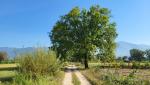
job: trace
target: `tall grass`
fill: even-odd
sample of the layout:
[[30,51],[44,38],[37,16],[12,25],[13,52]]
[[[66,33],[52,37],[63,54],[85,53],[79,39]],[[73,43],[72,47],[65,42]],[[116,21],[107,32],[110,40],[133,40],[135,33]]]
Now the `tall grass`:
[[76,72],[73,72],[72,77],[72,81],[74,85],[81,85],[81,83],[75,73]]
[[[56,56],[55,52],[51,51],[47,51],[42,49],[37,49],[36,51],[31,53],[27,53],[17,56],[16,61],[18,64],[19,62],[19,69],[17,74],[14,78],[13,81],[9,82],[9,83],[7,82],[6,84],[8,85],[61,85],[61,81],[63,76],[63,72],[60,72],[61,63],[59,61],[56,57]],[[4,85],[5,85],[5,84],[4,82]]]
[[134,70],[130,73],[128,75],[124,76],[120,74],[116,71],[111,71],[111,69],[101,69],[97,67],[98,68],[94,67],[92,68],[82,72],[86,78],[90,81],[92,85],[150,85],[150,81],[149,80],[145,80],[137,78],[135,74],[136,74],[136,70]]
[[17,58],[17,61],[20,65],[20,71],[24,73],[30,73],[35,76],[36,75],[45,75],[47,74],[54,75],[58,72],[61,65],[62,64],[58,64],[60,63],[56,58],[55,52],[51,51],[46,51],[42,49],[37,49],[36,51],[32,53],[28,53],[21,55]]

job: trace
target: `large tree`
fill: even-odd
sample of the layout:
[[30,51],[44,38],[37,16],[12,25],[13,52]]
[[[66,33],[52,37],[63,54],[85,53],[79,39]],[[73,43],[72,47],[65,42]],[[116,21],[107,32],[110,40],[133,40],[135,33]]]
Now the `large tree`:
[[50,36],[53,46],[53,48],[57,51],[58,55],[58,57],[62,58],[66,58],[68,52],[72,51],[73,55],[80,54],[80,55],[79,59],[84,60],[85,69],[86,68],[88,68],[88,60],[91,54],[93,54],[97,52],[108,59],[108,61],[112,61],[115,57],[114,50],[116,46],[114,41],[117,36],[115,25],[115,23],[110,22],[110,11],[106,8],[102,8],[99,6],[93,6],[88,10],[85,9],[81,10],[77,7],[73,8],[69,13],[61,17],[57,22],[53,28],[52,33],[51,31]]

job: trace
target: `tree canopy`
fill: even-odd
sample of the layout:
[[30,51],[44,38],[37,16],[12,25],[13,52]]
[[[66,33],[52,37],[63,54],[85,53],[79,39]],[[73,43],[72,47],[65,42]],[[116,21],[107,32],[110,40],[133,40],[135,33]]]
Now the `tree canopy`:
[[144,60],[145,59],[144,54],[145,56],[145,52],[141,50],[137,49],[131,49],[130,52],[131,60],[140,61]]
[[150,49],[147,49],[145,52],[147,59],[150,60]]
[[0,62],[7,59],[7,53],[2,51],[0,53]]
[[97,52],[103,57],[107,60],[105,61],[112,61],[115,57],[114,49],[116,48],[115,40],[117,36],[116,29],[116,24],[110,21],[110,12],[107,8],[103,8],[97,5],[98,6],[91,6],[89,10],[83,9],[81,10],[77,7],[73,8],[69,13],[61,17],[57,22],[53,28],[50,34],[50,37],[53,45],[52,48],[56,50],[58,55],[57,56],[61,59],[66,59],[68,58],[67,55],[70,54],[75,57],[76,57],[81,60],[84,60],[85,68],[88,68],[88,60],[90,56],[91,55]]

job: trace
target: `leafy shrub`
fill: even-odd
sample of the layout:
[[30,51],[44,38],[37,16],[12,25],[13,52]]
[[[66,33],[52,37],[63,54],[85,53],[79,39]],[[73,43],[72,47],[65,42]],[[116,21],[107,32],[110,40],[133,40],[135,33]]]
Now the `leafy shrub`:
[[132,64],[132,68],[139,69],[140,67],[140,63],[138,62],[133,62]]
[[148,69],[150,68],[150,62],[146,62],[145,64],[145,68]]
[[46,51],[42,49],[37,49],[35,52],[31,53],[27,53],[20,55],[16,58],[16,62],[19,63],[20,67],[17,74],[13,79],[13,81],[9,82],[5,82],[1,84],[3,85],[61,85],[63,77],[63,75],[64,73],[60,71],[60,66],[61,66],[60,62],[56,58],[55,52],[51,51]]

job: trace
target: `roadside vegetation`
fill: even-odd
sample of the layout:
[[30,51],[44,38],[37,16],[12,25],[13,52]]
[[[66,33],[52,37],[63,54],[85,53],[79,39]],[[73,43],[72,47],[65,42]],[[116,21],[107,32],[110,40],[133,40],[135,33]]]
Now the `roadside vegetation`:
[[72,75],[72,81],[74,85],[81,85],[81,83],[75,74],[74,72]]
[[[28,53],[22,54],[16,57],[15,62],[19,64],[18,68],[15,72],[15,75],[14,74],[12,79],[11,77],[11,81],[7,82],[2,82],[2,84],[13,85],[61,85],[63,77],[63,71],[60,70],[61,66],[61,62],[56,57],[56,56],[55,52],[51,51],[46,51],[42,49],[37,49],[36,51],[32,53]],[[10,76],[14,73],[10,74],[12,72],[9,72],[10,75],[9,76]],[[6,71],[2,72],[4,73],[8,72]],[[1,74],[0,76],[2,76]],[[8,78],[10,78],[8,77],[6,77]]]
[[[98,67],[93,67],[90,69],[82,71],[83,75],[90,81],[92,85],[149,85],[150,83],[149,78],[150,80],[150,76],[148,79],[146,75],[150,75],[149,72],[149,70],[146,71],[146,70],[129,69],[118,69],[108,68],[106,69]],[[145,73],[140,73],[143,72]]]

